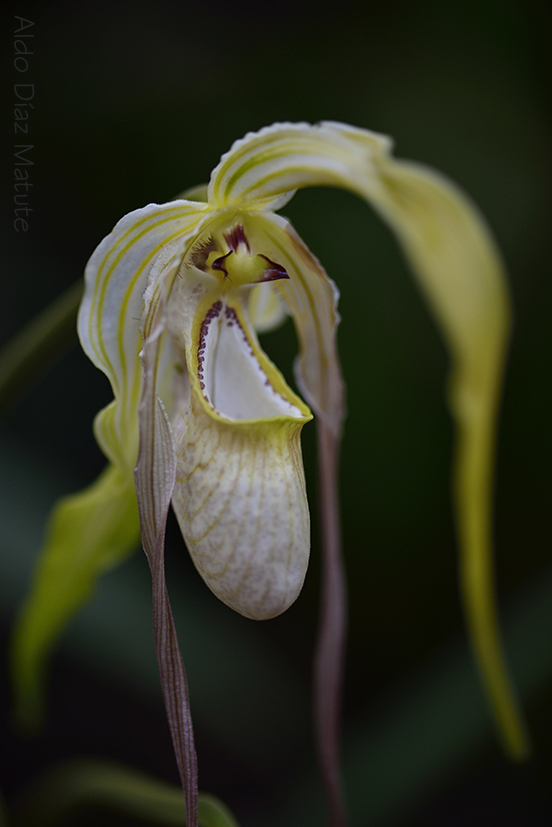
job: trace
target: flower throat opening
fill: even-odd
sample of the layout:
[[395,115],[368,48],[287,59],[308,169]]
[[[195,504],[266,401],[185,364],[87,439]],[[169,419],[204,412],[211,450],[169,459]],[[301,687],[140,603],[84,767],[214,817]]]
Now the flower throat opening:
[[305,416],[299,409],[274,388],[259,360],[237,309],[224,301],[218,300],[209,309],[201,325],[197,351],[198,379],[203,396],[219,415],[229,419],[238,420],[266,419],[283,416],[301,419]]

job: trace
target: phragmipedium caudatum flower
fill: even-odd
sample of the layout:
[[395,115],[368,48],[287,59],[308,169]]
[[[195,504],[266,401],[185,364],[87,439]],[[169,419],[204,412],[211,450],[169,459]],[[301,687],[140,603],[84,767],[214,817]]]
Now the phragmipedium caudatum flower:
[[[177,651],[163,575],[164,527],[171,503],[194,563],[210,589],[225,603],[248,617],[265,620],[282,612],[298,597],[308,564],[310,530],[300,445],[301,429],[314,415],[337,440],[345,403],[336,346],[337,289],[286,219],[277,214],[299,187],[342,186],[368,201],[393,231],[448,345],[452,362],[449,401],[458,428],[454,486],[461,556],[462,587],[474,645],[502,733],[512,754],[522,754],[526,745],[503,665],[496,626],[491,565],[491,496],[495,422],[509,322],[509,302],[500,256],[482,217],[457,186],[433,170],[394,158],[389,137],[335,122],[316,124],[276,124],[237,141],[213,171],[208,189],[162,205],[153,204],[125,216],[97,249],[89,262],[77,329],[85,352],[111,381],[115,400],[95,418],[95,435],[110,464],[92,488],[61,503],[54,516],[47,545],[17,637],[16,667],[21,695],[32,695],[41,655],[70,613],[87,597],[97,575],[132,548],[138,532],[137,495],[142,542],[152,568],[157,645],[173,736],[178,741],[179,715],[174,699],[183,686],[171,652]],[[296,381],[310,408],[293,392],[260,347],[256,333],[279,323],[286,312],[292,316],[299,342]],[[341,277],[344,290],[351,258],[346,255]],[[55,579],[64,570],[63,584]]]

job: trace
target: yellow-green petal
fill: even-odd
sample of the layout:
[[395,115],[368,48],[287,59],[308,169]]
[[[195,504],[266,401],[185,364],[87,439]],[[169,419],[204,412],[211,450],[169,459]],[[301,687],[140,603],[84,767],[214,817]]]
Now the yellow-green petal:
[[392,158],[392,143],[388,137],[332,121],[313,126],[306,124],[277,124],[238,141],[214,169],[209,187],[209,200],[214,207],[240,205],[250,210],[267,210],[300,187],[326,185],[343,187],[365,198],[393,229],[442,332],[452,356],[451,405],[458,429],[455,472],[455,491],[461,553],[462,587],[474,645],[507,748],[518,757],[526,751],[526,738],[506,672],[499,644],[492,578],[491,513],[493,459],[497,409],[509,323],[509,300],[501,259],[493,239],[479,213],[462,192],[446,178],[429,169]]
[[256,133],[250,133],[234,144],[229,152],[223,155],[219,163],[212,173],[208,189],[209,203],[215,208],[238,206],[243,209],[280,209],[299,187],[323,185],[343,187],[363,195],[377,186],[377,165],[389,155],[393,143],[388,137],[342,124],[325,122],[315,126],[302,123],[284,123],[265,128]]
[[89,599],[101,574],[119,562],[136,547],[139,541],[139,524],[135,490],[132,477],[124,475],[117,467],[108,466],[96,481],[84,491],[64,498],[57,505],[52,515],[45,546],[38,562],[31,591],[24,606],[16,628],[12,654],[14,688],[16,701],[16,715],[21,724],[31,726],[39,721],[42,711],[42,685],[45,659],[53,642],[71,616]]
[[381,213],[395,230],[413,270],[442,330],[452,355],[449,398],[457,429],[454,487],[461,554],[461,587],[474,647],[507,749],[515,756],[521,757],[528,751],[527,739],[503,660],[497,625],[492,566],[492,490],[496,420],[510,320],[509,297],[501,257],[482,219],[466,198],[447,180],[430,170],[404,162],[394,162],[384,171],[385,195],[379,206]]

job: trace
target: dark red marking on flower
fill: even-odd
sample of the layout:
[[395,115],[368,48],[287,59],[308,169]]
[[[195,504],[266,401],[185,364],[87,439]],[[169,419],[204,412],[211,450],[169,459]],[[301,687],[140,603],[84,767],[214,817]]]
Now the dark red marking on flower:
[[220,271],[224,273],[224,278],[229,278],[227,270],[224,263],[228,256],[232,255],[233,251],[231,250],[226,254],[214,260],[211,266],[212,269]]
[[211,322],[219,316],[222,309],[222,301],[219,300],[213,304],[206,314],[201,326],[199,339],[197,356],[198,364],[198,370],[197,370],[200,387],[203,391],[205,389],[204,376],[204,369],[203,364],[205,359],[204,354],[206,347],[206,340]]
[[239,245],[244,244],[249,254],[250,254],[250,248],[242,225],[237,223],[229,232],[224,234],[224,238],[229,247],[232,252],[237,252]]
[[235,325],[237,326],[241,334],[243,339],[246,344],[251,355],[255,355],[248,337],[241,324],[237,314],[233,307],[227,305],[225,309],[225,314],[227,321],[227,326],[231,327]]
[[269,263],[269,267],[265,270],[261,281],[263,282],[282,279],[288,279],[290,278],[285,268],[269,259],[268,257],[262,254],[258,254]]
[[226,318],[231,320],[234,321],[239,324],[239,321],[236,312],[234,308],[228,305],[225,309],[225,314]]

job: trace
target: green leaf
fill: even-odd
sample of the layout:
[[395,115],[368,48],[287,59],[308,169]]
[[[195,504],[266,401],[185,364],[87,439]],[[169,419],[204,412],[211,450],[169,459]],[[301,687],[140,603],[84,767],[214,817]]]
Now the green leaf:
[[139,528],[136,498],[133,481],[114,466],[108,466],[91,486],[80,493],[63,498],[54,508],[44,549],[38,563],[31,592],[24,606],[15,631],[12,658],[16,721],[25,728],[37,728],[42,716],[42,685],[45,658],[53,642],[69,619],[91,596],[98,577],[125,557],[138,544]]
[[[20,800],[16,822],[19,827],[49,827],[57,824],[67,816],[86,809],[106,809],[161,825],[186,826],[186,814],[183,794],[180,788],[131,769],[107,761],[79,760],[59,767],[47,773],[40,781],[24,792]],[[238,827],[238,823],[223,803],[212,795],[199,794],[199,827]]]

